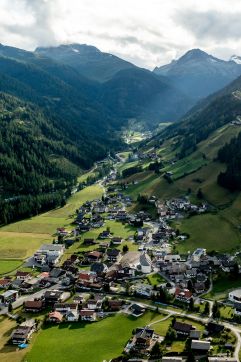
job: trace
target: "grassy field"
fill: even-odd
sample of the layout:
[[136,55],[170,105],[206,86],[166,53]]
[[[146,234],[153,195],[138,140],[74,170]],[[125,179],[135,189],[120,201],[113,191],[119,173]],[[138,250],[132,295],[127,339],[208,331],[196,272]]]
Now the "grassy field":
[[23,361],[34,362],[38,362],[41,355],[41,360],[47,362],[55,360],[59,362],[67,362],[71,357],[71,362],[87,361],[98,362],[105,360],[109,360],[120,355],[126,343],[131,336],[134,328],[144,326],[158,319],[162,318],[162,316],[148,311],[145,315],[137,319],[118,314],[103,320],[103,321],[91,324],[80,323],[66,324],[46,328],[41,331],[32,349]]
[[152,274],[147,277],[148,280],[150,284],[154,286],[154,285],[158,285],[162,283],[165,283],[165,279],[157,273],[156,274]]
[[183,253],[189,251],[194,251],[197,247],[201,246],[209,251],[214,250],[224,251],[228,251],[232,250],[236,248],[240,245],[240,233],[229,221],[218,214],[204,214],[202,215],[194,216],[176,223],[176,227],[180,229],[181,232],[189,234],[191,236],[186,240],[178,244],[177,248],[180,253]]
[[15,260],[1,260],[0,258],[0,275],[2,275],[10,272],[15,270],[21,266],[22,262],[23,261]]
[[[1,260],[9,260],[9,268],[7,267],[7,263],[0,262],[0,273],[12,271],[13,267],[13,263],[12,259],[19,259],[19,265],[21,265],[21,261],[32,255],[37,250],[41,244],[51,242],[53,239],[53,235],[56,231],[57,227],[63,227],[70,228],[70,225],[73,219],[71,216],[80,205],[86,201],[101,197],[103,190],[99,185],[95,185],[88,187],[75,194],[70,198],[65,206],[34,217],[33,218],[13,223],[4,227],[0,228],[0,256]],[[17,265],[18,261],[14,261],[14,265]]]
[[214,277],[213,282],[213,290],[209,293],[205,295],[206,298],[215,300],[219,300],[226,299],[230,291],[237,288],[241,288],[241,278],[230,278],[228,275],[224,274],[222,276]]

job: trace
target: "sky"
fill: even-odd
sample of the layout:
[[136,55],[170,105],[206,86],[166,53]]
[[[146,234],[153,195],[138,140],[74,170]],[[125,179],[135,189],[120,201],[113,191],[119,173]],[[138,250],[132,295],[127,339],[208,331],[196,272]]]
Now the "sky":
[[33,50],[38,46],[56,46],[60,44],[77,43],[94,45],[103,51],[112,53],[132,62],[136,65],[152,69],[156,66],[163,65],[180,56],[190,49],[199,48],[213,55],[226,60],[233,54],[241,55],[241,0],[235,0],[0,0],[0,43],[17,47],[28,50]]

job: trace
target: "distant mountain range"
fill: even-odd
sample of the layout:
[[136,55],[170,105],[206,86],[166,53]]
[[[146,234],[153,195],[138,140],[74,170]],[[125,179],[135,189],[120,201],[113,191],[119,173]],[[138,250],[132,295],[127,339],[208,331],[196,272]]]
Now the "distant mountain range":
[[154,69],[154,73],[158,75],[165,76],[171,81],[174,86],[184,92],[189,96],[193,96],[197,100],[205,97],[215,92],[224,87],[240,75],[241,75],[241,58],[237,56],[234,56],[228,61],[221,60],[198,49],[192,49],[178,59],[173,61],[169,64]]
[[57,47],[50,47],[46,48],[40,47],[35,50],[35,54],[46,57],[50,58],[63,64],[67,64],[75,69],[81,74],[93,80],[97,81],[102,82],[106,81],[110,79],[117,73],[122,70],[127,69],[135,68],[134,65],[120,58],[111,54],[102,52],[94,46],[90,46],[85,44],[72,44],[68,45],[61,45]]

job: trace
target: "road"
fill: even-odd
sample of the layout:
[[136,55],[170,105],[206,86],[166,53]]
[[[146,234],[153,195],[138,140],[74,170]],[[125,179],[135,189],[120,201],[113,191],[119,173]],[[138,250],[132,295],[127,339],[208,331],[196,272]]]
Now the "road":
[[[168,315],[158,321],[152,323],[147,326],[149,326],[167,319],[173,316],[185,317],[191,320],[199,322],[203,324],[206,324],[211,321],[216,322],[231,330],[234,334],[236,337],[236,344],[234,354],[235,359],[240,362],[239,355],[239,354],[241,347],[241,339],[240,335],[241,331],[241,328],[237,327],[232,324],[228,323],[229,322],[216,321],[211,318],[199,317],[199,316],[183,312],[180,312],[164,308],[158,307],[158,312],[161,312],[165,314],[168,313]],[[157,307],[137,301],[128,299],[124,299],[125,301],[131,303],[129,302],[137,303],[142,305],[147,309],[153,310],[156,311]]]
[[[54,290],[59,288],[59,284],[56,284],[48,288],[44,288],[37,292],[36,293],[24,295],[19,297],[16,301],[12,303],[13,309],[16,309],[23,305],[25,301],[30,300],[41,298],[47,290]],[[8,309],[9,308],[5,307],[0,310],[0,315],[3,315],[8,314]]]

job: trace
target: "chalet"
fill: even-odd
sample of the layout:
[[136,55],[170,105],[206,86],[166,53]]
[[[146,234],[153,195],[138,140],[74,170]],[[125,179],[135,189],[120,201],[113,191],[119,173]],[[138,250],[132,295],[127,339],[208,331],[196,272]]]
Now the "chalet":
[[192,329],[194,329],[192,325],[189,324],[176,321],[174,322],[173,328],[176,332],[178,336],[183,337],[187,337],[189,336]]
[[16,279],[24,281],[26,281],[30,279],[31,279],[31,274],[28,272],[21,271],[17,271],[16,275]]
[[210,342],[208,341],[192,340],[191,345],[191,350],[193,350],[197,352],[208,352],[210,348]]
[[175,293],[175,298],[180,301],[186,303],[190,303],[191,297],[192,299],[192,292],[187,289],[182,289],[178,287],[177,286]]
[[96,243],[94,239],[87,238],[89,239],[84,239],[83,244],[83,245],[88,246],[95,245]]
[[73,311],[77,311],[78,307],[79,306],[75,303],[56,303],[54,306],[54,310],[59,312],[64,315],[68,313],[66,312]]
[[44,296],[45,302],[47,306],[52,306],[57,303],[62,302],[64,297],[64,293],[62,291],[56,290],[49,290],[45,292]]
[[87,258],[90,263],[100,261],[102,257],[102,253],[98,251],[92,251],[87,254]]
[[90,310],[99,310],[101,309],[103,300],[101,299],[95,298],[97,299],[89,299],[87,302],[87,308]]
[[108,249],[107,251],[107,255],[108,261],[112,262],[116,262],[119,259],[120,255],[120,251],[117,249]]
[[78,280],[80,283],[83,282],[92,283],[96,282],[97,278],[97,277],[96,273],[88,271],[82,271],[79,273]]
[[130,310],[132,311],[132,315],[136,317],[139,317],[145,313],[145,308],[142,306],[138,304],[135,303],[131,305]]
[[150,347],[151,347],[154,335],[154,330],[146,327],[144,328],[137,328],[135,332],[133,343],[134,347],[134,349],[138,350],[142,350],[143,352],[147,351],[151,349]]
[[102,231],[99,235],[98,238],[100,239],[104,239],[112,237],[111,236],[111,234],[108,230],[104,230],[106,231]]
[[82,321],[88,321],[92,322],[96,321],[96,312],[93,310],[86,309],[82,309],[80,312],[80,317]]
[[1,294],[0,295],[0,299],[1,303],[5,304],[6,305],[7,305],[16,301],[18,297],[18,291],[14,290],[7,290],[7,291]]
[[114,245],[121,245],[123,241],[124,240],[120,237],[114,237],[111,239],[111,243]]
[[54,312],[50,312],[48,315],[48,321],[51,322],[56,323],[60,323],[62,322],[64,317],[63,314],[59,313],[61,312],[55,311]]
[[36,329],[36,324],[34,320],[32,319],[30,320],[28,320],[19,325],[13,332],[11,336],[11,340],[14,345],[25,344],[27,343]]
[[26,312],[35,313],[42,311],[44,307],[44,302],[41,300],[30,300],[25,302],[24,303],[24,309]]

